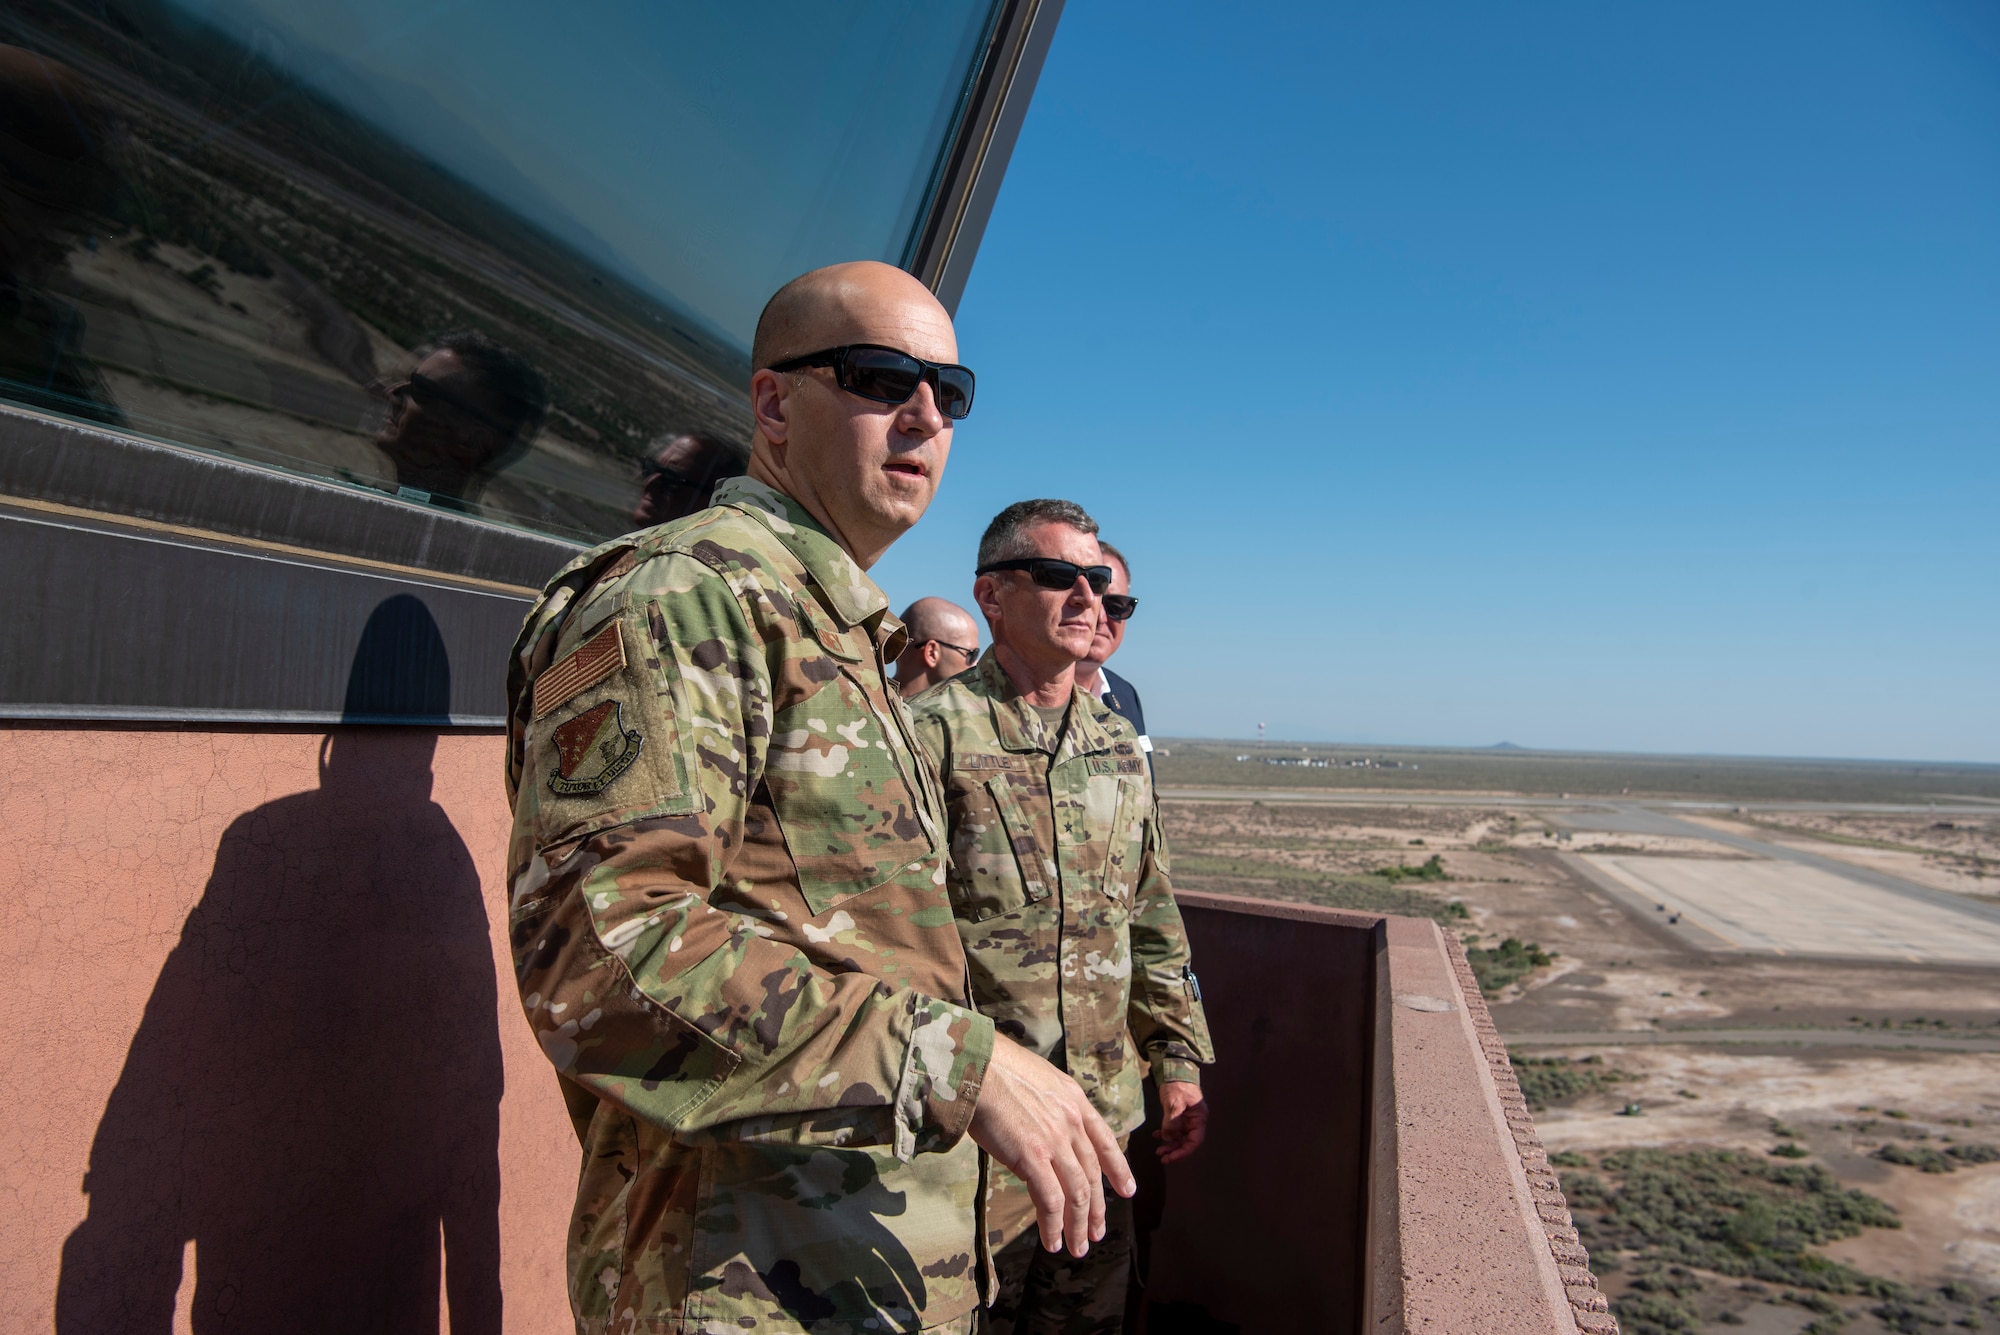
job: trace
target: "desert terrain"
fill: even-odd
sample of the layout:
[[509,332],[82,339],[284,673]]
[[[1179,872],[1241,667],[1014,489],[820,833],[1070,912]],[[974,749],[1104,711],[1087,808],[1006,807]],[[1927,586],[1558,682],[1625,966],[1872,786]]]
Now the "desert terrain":
[[1343,748],[1287,748],[1285,765],[1234,760],[1245,744],[1169,743],[1158,774],[1178,887],[1430,915],[1467,944],[1603,1281],[1626,1332],[2000,1329],[2000,791],[1995,767],[1887,767],[1635,757],[1399,753],[1397,764]]

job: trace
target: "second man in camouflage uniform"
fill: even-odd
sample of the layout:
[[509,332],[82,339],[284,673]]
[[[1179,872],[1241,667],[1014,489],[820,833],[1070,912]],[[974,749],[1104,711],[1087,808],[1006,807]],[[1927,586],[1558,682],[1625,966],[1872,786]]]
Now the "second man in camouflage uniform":
[[[1171,1161],[1194,1151],[1206,1122],[1198,1067],[1214,1058],[1172,890],[1148,768],[1131,725],[1073,682],[1074,665],[1091,647],[1107,578],[1090,516],[1067,501],[1027,501],[1002,511],[981,541],[975,595],[995,643],[973,668],[912,700],[918,735],[940,766],[949,820],[948,888],[971,968],[973,1003],[1006,1034],[1070,1073],[1115,1132],[1126,1137],[1144,1120],[1142,1073],[1148,1066],[1161,1091],[1163,1157]],[[1107,1201],[1107,1236],[1083,1259],[1037,1248],[1028,1193],[1014,1176],[996,1165],[990,1174],[987,1225],[1001,1288],[981,1327],[992,1335],[1083,1335],[1120,1329],[1132,1246],[1130,1202]]]

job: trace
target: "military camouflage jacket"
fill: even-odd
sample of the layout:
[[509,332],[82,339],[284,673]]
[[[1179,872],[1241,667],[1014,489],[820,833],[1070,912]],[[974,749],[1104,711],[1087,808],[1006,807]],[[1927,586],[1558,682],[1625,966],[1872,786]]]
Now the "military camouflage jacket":
[[916,697],[911,706],[919,736],[940,766],[949,818],[951,896],[972,971],[974,1001],[1002,1032],[1069,1070],[1116,1133],[1129,1133],[1144,1120],[1139,1059],[1149,1061],[1156,1079],[1195,1082],[1213,1053],[1172,888],[1149,773],[1130,724],[1085,691],[1075,690],[1061,739],[1016,691],[990,649],[974,668]]
[[965,1134],[993,1046],[992,1022],[968,1007],[966,967],[945,887],[941,795],[883,669],[904,638],[880,591],[794,501],[747,478],[718,487],[715,509],[603,545],[558,573],[525,623],[509,673],[508,791],[516,813],[509,853],[512,945],[524,1010],[561,1083],[585,1153],[569,1246],[572,1303],[583,1331],[810,1331],[823,1335],[926,1328],[972,1309],[982,1274],[974,1247],[979,1155]]

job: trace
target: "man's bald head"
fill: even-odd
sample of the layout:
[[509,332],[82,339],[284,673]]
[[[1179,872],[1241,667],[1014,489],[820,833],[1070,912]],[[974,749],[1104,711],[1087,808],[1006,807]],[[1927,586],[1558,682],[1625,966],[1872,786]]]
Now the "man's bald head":
[[917,600],[904,612],[902,619],[912,640],[935,638],[948,640],[963,647],[977,647],[979,635],[978,624],[967,610],[942,597],[927,597]]
[[[790,358],[853,342],[887,342],[881,335],[882,316],[904,305],[913,305],[950,329],[950,317],[927,287],[904,270],[876,261],[857,261],[828,266],[808,272],[785,284],[769,299],[758,321],[752,347],[752,369],[760,369]],[[898,315],[890,313],[890,323],[900,323]]]
[[957,362],[957,342],[949,314],[922,283],[894,266],[866,260],[818,269],[785,285],[767,304],[755,334],[750,393],[755,434],[748,475],[793,499],[865,570],[925,512],[934,496],[948,458],[954,422],[939,409],[936,387],[926,378],[903,403],[885,403],[842,387],[837,369],[822,365],[779,374],[771,364],[838,346],[862,343],[891,347],[928,362]]
[[907,698],[968,668],[975,661],[979,640],[979,628],[969,611],[941,597],[925,597],[911,604],[902,616],[909,642],[897,661],[897,680],[900,692]]

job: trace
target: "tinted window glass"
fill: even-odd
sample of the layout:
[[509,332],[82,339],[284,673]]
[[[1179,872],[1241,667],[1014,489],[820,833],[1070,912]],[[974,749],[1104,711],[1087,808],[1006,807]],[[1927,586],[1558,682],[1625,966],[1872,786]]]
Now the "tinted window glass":
[[571,536],[605,536],[694,507],[717,476],[739,471],[748,436],[747,351],[757,310],[779,282],[818,264],[855,257],[903,260],[986,38],[993,5],[962,0],[887,0],[850,4],[662,4],[649,0],[423,5],[367,0],[10,0],[0,24],[0,254],[0,394],[13,401]]

